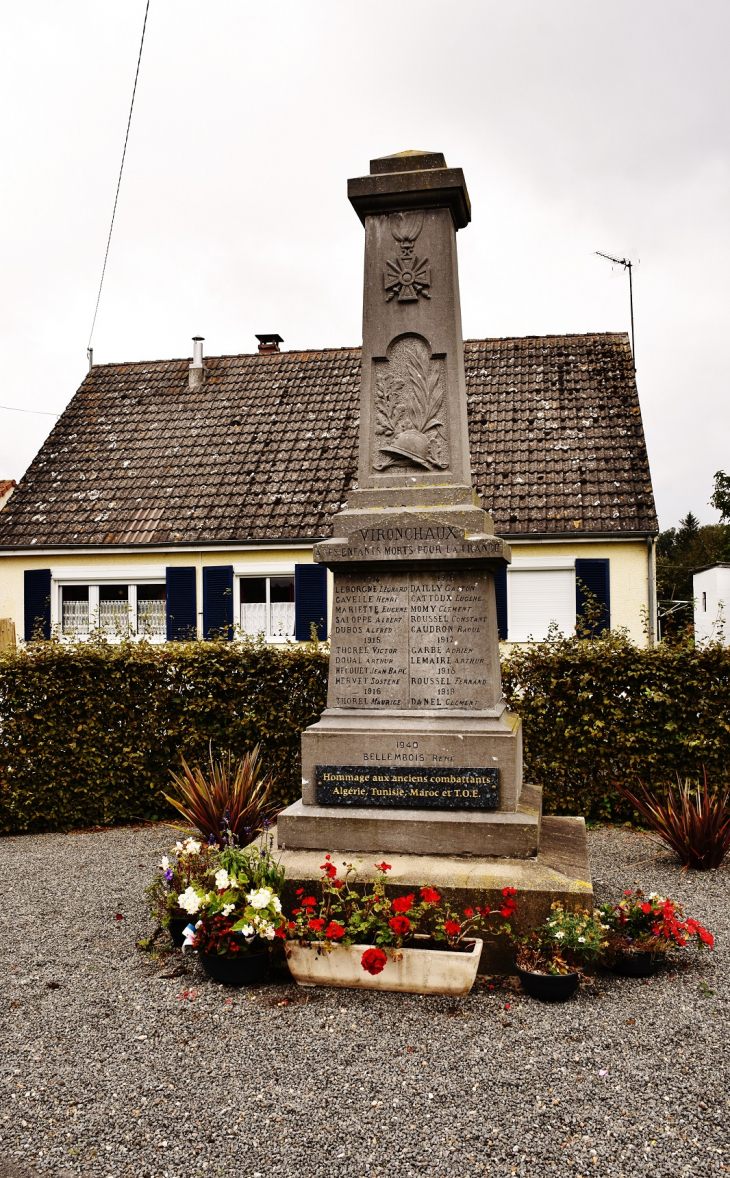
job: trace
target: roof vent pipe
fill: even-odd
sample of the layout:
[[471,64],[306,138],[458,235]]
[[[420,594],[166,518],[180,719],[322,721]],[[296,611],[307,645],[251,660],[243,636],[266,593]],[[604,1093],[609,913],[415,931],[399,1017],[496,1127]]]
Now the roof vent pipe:
[[197,389],[201,387],[205,379],[205,365],[203,359],[203,347],[204,337],[193,337],[193,361],[189,367],[189,387],[192,389]]

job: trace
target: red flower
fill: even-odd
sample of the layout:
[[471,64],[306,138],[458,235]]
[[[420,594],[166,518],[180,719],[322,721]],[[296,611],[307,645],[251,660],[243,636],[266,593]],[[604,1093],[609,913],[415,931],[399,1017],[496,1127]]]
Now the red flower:
[[468,908],[464,910],[464,915],[468,918],[469,918],[473,917],[474,913],[474,912],[473,908]]
[[345,928],[335,921],[331,921],[325,930],[325,936],[330,939],[338,939],[345,935]]
[[326,862],[319,868],[325,872],[329,879],[332,879],[337,873],[337,869],[333,863]]
[[289,930],[294,930],[296,927],[295,922],[291,921],[290,921],[288,925]]
[[[384,861],[379,864],[375,864],[375,867],[380,871],[384,873],[391,870],[391,866]],[[380,972],[379,970],[375,972]]]
[[387,961],[387,957],[381,948],[371,947],[364,952],[361,959],[362,968],[367,972],[374,976],[383,971]]
[[339,890],[344,884],[344,880],[334,879],[331,881],[333,887]]
[[501,916],[506,919],[510,917],[513,913],[517,911],[517,906],[512,900],[508,900],[505,905],[501,907],[500,912]]
[[414,894],[410,894],[406,896],[395,898],[392,903],[392,908],[395,913],[406,913],[411,909],[414,899]]
[[447,920],[444,925],[444,929],[448,937],[449,936],[457,936],[461,931],[461,926],[458,922],[451,920]]
[[325,924],[325,920],[322,918],[313,918],[308,921],[308,927],[314,931],[321,931]]
[[632,893],[629,889],[629,891],[624,891],[624,896],[628,896],[627,897],[632,895]]
[[479,909],[480,912],[483,917],[490,915],[491,910],[488,905],[484,905],[483,907]]
[[639,905],[640,908],[643,913],[649,915],[652,911],[652,905],[646,902]]
[[502,895],[506,897],[513,897],[517,895],[517,890],[513,887],[508,886],[502,889]]
[[403,936],[411,929],[411,923],[407,916],[403,915],[399,915],[391,918],[389,922],[389,926],[397,936]]
[[115,919],[119,921],[123,919],[123,915],[120,913],[116,913],[115,915]]
[[296,895],[303,895],[304,890],[303,888],[300,888],[296,889]]
[[275,930],[275,936],[281,938],[285,938],[286,934],[286,921]]
[[427,903],[440,903],[441,898],[439,893],[430,887],[424,887],[420,893],[422,899]]
[[292,910],[292,915],[298,915],[303,910],[300,908],[296,908]]
[[302,901],[302,905],[306,907],[311,907],[315,906],[317,902],[315,897],[305,897]]

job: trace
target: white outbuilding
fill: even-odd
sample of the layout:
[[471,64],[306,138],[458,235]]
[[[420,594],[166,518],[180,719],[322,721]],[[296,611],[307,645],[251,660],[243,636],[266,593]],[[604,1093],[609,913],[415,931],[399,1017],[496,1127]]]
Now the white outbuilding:
[[727,623],[730,618],[730,563],[718,563],[695,574],[693,578],[694,620],[695,640],[699,642],[719,639],[726,645],[730,645],[730,627]]

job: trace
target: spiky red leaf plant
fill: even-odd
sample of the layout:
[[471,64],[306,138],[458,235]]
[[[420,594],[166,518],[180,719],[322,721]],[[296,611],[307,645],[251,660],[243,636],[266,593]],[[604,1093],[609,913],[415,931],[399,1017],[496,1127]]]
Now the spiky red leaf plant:
[[622,785],[614,783],[617,789],[637,810],[660,839],[678,854],[685,870],[690,867],[699,870],[709,870],[720,866],[730,850],[730,809],[728,805],[730,791],[728,787],[710,792],[705,771],[702,785],[689,779],[681,780],[678,775],[677,793],[668,785],[666,800],[642,786],[638,796]]
[[258,745],[241,759],[234,759],[230,752],[219,761],[214,760],[211,746],[209,753],[209,766],[204,773],[199,764],[191,768],[182,757],[182,773],[171,772],[177,796],[163,795],[208,841],[214,841],[222,848],[230,843],[230,833],[235,837],[236,845],[243,847],[251,843],[276,813],[270,798],[274,783],[271,774],[264,774],[260,758],[260,746]]

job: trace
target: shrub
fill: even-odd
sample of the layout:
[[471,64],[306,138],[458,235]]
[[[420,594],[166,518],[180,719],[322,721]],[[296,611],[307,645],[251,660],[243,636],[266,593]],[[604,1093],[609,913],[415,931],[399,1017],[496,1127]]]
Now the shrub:
[[61,830],[158,818],[176,813],[161,795],[169,786],[169,771],[180,766],[182,755],[190,764],[206,760],[209,746],[229,749],[235,758],[260,743],[263,766],[275,779],[273,799],[277,809],[300,795],[300,733],[320,716],[326,698],[327,650],[314,644],[279,647],[264,643],[191,642],[156,645],[144,642],[80,642],[71,644],[47,641],[0,654],[0,833]]
[[543,786],[545,813],[582,814],[593,820],[636,820],[634,807],[614,788],[614,781],[631,788],[640,784],[660,793],[679,776],[697,778],[704,764],[709,778],[717,783],[728,781],[730,760],[730,649],[716,643],[695,647],[689,637],[651,649],[634,646],[621,631],[590,639],[571,636],[512,650],[503,667],[503,683],[509,704],[523,719],[525,779]]
[[273,780],[270,775],[262,775],[259,745],[236,762],[230,752],[220,761],[214,760],[212,746],[209,750],[209,771],[205,774],[197,764],[191,769],[182,757],[182,773],[170,772],[178,796],[164,795],[165,799],[192,825],[200,832],[207,842],[214,842],[222,848],[228,845],[245,846],[253,841],[268,825],[275,812],[271,799]]
[[[313,644],[280,647],[261,643],[196,642],[171,644],[82,642],[71,644],[48,641],[0,654],[0,833],[66,829],[150,819],[174,814],[161,793],[169,787],[169,770],[206,760],[209,743],[238,757],[260,743],[262,763],[275,780],[273,801],[277,809],[300,796],[300,737],[303,729],[318,719],[326,703],[327,648]],[[730,761],[730,650],[716,643],[696,648],[688,638],[651,649],[635,647],[621,632],[590,638],[557,639],[513,650],[502,667],[506,698],[523,719],[525,778],[543,786],[545,813],[582,814],[593,820],[635,820],[636,810],[613,786],[616,781],[631,789],[641,785],[661,794],[676,777],[697,778],[703,764],[716,786],[728,781]]]
[[650,827],[664,843],[677,853],[685,869],[709,870],[719,867],[730,850],[730,808],[728,804],[730,792],[727,788],[715,793],[710,793],[705,774],[702,790],[697,782],[679,779],[677,796],[671,784],[667,788],[667,796],[664,800],[642,787],[638,795],[619,784],[618,789],[635,808]]

